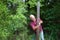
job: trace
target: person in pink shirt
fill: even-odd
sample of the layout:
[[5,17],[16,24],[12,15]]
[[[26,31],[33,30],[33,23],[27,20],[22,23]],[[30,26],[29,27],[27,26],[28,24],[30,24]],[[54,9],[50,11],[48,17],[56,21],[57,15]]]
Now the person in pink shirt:
[[30,15],[30,19],[31,19],[30,25],[35,33],[34,38],[33,36],[33,40],[37,40],[35,39],[36,37],[36,30],[39,26],[40,34],[40,39],[38,40],[44,40],[43,30],[42,29],[42,25],[40,25],[44,22],[40,19],[39,18],[40,22],[38,26],[37,23],[36,19],[34,15]]

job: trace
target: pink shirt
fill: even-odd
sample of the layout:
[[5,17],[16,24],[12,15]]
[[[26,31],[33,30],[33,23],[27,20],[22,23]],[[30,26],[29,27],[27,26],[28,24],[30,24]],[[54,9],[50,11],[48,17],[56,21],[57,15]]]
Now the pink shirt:
[[[36,23],[38,22],[33,22],[33,20],[30,24],[30,25],[32,28],[36,26],[37,24]],[[40,31],[42,31],[42,25],[40,25],[39,28]]]

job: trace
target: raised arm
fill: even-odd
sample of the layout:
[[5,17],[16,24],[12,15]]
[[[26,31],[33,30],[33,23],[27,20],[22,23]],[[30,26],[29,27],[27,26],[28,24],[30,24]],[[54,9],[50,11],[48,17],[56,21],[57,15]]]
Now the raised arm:
[[35,26],[35,25],[31,23],[32,24],[30,24],[33,30],[36,30],[40,25]]

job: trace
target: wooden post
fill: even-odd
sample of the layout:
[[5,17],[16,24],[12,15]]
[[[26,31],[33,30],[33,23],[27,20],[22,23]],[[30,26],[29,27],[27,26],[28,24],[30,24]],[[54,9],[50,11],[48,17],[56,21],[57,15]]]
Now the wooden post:
[[25,3],[25,0],[22,1]]
[[[40,15],[40,2],[38,0],[37,5],[37,25],[39,25],[39,21]],[[35,31],[37,32],[36,35],[36,40],[39,40],[39,28]]]

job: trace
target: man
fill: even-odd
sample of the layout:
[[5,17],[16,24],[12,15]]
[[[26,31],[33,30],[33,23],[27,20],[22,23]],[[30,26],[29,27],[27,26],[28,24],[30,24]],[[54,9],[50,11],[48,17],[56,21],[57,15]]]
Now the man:
[[36,19],[34,15],[30,15],[30,18],[32,22],[31,21],[30,25],[35,33],[35,35],[33,39],[33,40],[37,40],[35,39],[36,37],[36,30],[39,26],[40,34],[40,39],[38,40],[44,40],[43,32],[41,24],[44,22],[40,19],[39,25],[35,24],[37,23]]

